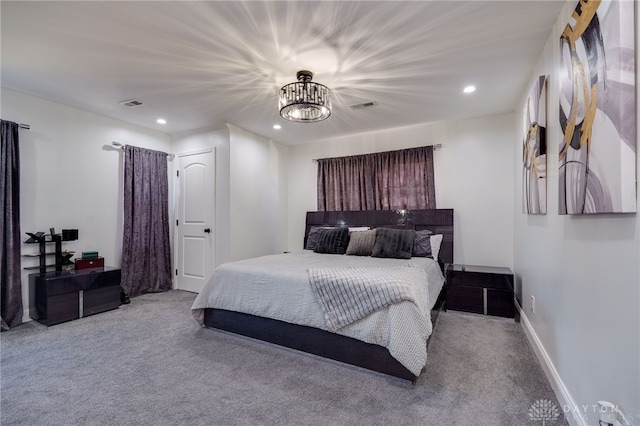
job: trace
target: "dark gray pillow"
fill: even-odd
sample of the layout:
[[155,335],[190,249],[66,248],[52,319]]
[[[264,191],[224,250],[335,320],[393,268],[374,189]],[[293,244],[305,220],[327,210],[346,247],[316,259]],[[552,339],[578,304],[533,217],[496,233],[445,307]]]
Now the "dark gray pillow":
[[309,231],[305,247],[306,250],[314,250],[317,244],[318,239],[320,230],[326,228],[324,227],[316,226],[312,226]]
[[371,257],[410,259],[412,254],[413,244],[415,236],[415,230],[411,229],[410,230],[383,228],[377,228],[375,245]]
[[345,254],[349,241],[349,229],[345,226],[340,228],[326,229],[320,229],[318,240],[314,252],[318,253],[337,254]]
[[350,232],[350,238],[346,253],[348,255],[371,256],[375,244],[376,236],[376,230],[374,229],[372,230],[360,231],[356,231]]
[[432,252],[431,247],[430,236],[434,233],[431,231],[426,229],[422,230],[416,231],[413,245],[412,256],[417,257],[432,257]]

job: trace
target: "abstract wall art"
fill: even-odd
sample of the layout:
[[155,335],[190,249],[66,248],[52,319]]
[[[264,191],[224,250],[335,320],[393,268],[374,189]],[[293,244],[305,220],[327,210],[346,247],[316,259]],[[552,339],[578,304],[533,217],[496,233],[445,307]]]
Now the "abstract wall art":
[[547,214],[547,163],[546,132],[547,110],[546,106],[547,76],[539,76],[536,80],[527,99],[524,109],[523,165],[523,213],[530,214]]
[[562,134],[559,149],[559,214],[616,213],[636,213],[636,134],[634,1],[618,0],[607,1],[593,0],[581,1],[577,5],[560,38],[559,117]]

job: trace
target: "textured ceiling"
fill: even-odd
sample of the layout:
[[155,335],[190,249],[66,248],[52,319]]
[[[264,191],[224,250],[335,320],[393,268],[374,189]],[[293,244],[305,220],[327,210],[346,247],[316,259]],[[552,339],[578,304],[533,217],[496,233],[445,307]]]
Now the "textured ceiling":
[[[340,1],[196,2],[187,1],[95,2],[10,2],[1,1],[1,80],[2,86],[176,135],[199,130],[225,129],[228,122],[283,143],[292,144],[366,131],[512,111],[530,80],[532,71],[564,2],[560,1],[405,1],[344,2]],[[314,80],[333,89],[333,115],[322,123],[289,123],[279,117],[276,97],[280,86],[295,80],[295,73],[302,68],[315,72]],[[134,98],[146,104],[133,110],[122,106],[118,102]],[[372,100],[377,106],[353,111],[349,105]],[[478,90],[469,96],[462,93],[463,86],[475,84]],[[155,123],[158,116],[167,119],[166,126]],[[278,132],[272,128],[275,123],[283,126]]]

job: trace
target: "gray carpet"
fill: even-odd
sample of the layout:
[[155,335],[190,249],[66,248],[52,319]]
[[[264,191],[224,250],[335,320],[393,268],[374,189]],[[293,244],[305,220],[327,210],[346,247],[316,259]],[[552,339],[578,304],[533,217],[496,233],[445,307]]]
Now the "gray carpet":
[[[448,311],[441,313],[429,350],[428,365],[415,385],[380,374],[230,334],[198,327],[189,310],[195,294],[171,290],[167,293],[142,295],[116,310],[47,328],[34,323],[27,323],[1,335],[1,391],[0,422],[3,426],[14,425],[396,425],[521,425],[543,424],[529,419],[529,407],[538,400],[548,399],[558,403],[519,325],[510,320]],[[545,424],[567,424],[563,418]]]

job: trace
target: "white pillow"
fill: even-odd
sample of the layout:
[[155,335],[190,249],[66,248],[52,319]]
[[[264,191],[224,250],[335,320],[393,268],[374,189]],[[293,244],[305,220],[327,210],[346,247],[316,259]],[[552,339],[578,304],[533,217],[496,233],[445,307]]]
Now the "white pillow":
[[443,238],[443,234],[436,234],[430,236],[430,239],[431,251],[433,259],[437,262],[438,260],[438,256]]
[[349,227],[349,231],[350,233],[352,232],[365,231],[370,230],[370,227],[366,226],[361,226],[363,227]]

